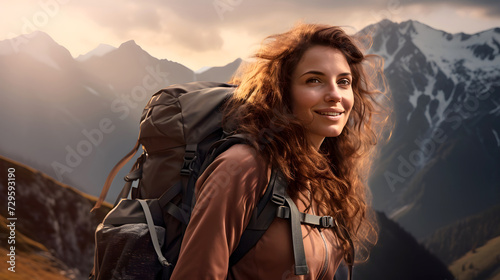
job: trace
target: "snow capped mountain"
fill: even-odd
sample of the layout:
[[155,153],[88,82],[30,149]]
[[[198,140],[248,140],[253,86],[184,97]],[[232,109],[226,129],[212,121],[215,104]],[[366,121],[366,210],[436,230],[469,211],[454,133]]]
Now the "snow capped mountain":
[[[500,177],[494,173],[500,168],[500,153],[498,137],[500,126],[498,119],[500,98],[500,29],[493,29],[471,35],[463,34],[451,34],[437,30],[415,21],[409,21],[398,24],[387,20],[364,29],[361,34],[370,34],[373,39],[372,52],[385,58],[385,71],[390,85],[394,107],[395,128],[391,142],[382,150],[381,158],[371,182],[377,208],[382,209],[418,237],[425,236],[441,225],[454,221],[462,215],[473,213],[500,202]],[[448,200],[443,203],[443,196]]]
[[[415,21],[408,21],[397,25],[385,20],[377,25],[368,28],[365,32],[377,34],[371,51],[385,58],[385,64],[388,75],[396,74],[393,71],[401,71],[412,74],[417,79],[409,101],[414,110],[417,107],[417,101],[422,94],[429,96],[433,105],[433,110],[426,113],[426,117],[429,122],[443,121],[445,110],[453,100],[451,91],[445,91],[446,85],[457,84],[471,91],[489,91],[485,86],[496,82],[500,74],[500,28],[489,30],[472,35],[462,34],[452,34],[437,30]],[[397,75],[404,75],[402,72]]]

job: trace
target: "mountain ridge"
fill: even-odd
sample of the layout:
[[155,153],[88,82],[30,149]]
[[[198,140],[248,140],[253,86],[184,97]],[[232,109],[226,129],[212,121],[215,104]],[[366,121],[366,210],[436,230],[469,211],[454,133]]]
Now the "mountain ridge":
[[[412,21],[398,23],[387,22],[369,27],[362,32],[374,37],[372,52],[381,55],[390,54],[385,71],[393,97],[395,126],[391,142],[382,149],[379,164],[375,168],[371,181],[375,207],[393,217],[417,237],[423,237],[442,225],[453,222],[461,216],[473,214],[499,202],[500,198],[499,178],[493,171],[500,168],[500,142],[497,137],[500,126],[496,120],[498,111],[500,84],[496,77],[500,77],[500,62],[500,56],[495,52],[494,63],[487,58],[479,59],[469,47],[478,43],[474,34],[468,37],[470,41],[450,38],[449,34],[434,30],[423,32],[431,27]],[[433,48],[421,47],[426,44],[442,46],[443,42],[452,42],[455,48],[447,48],[452,54],[443,58],[438,53],[432,54]],[[471,172],[466,172],[466,167],[460,163],[478,157],[486,162],[471,167]],[[444,195],[451,198],[447,202],[444,212],[440,198]],[[483,187],[474,189],[474,196],[466,188],[478,184]],[[483,69],[475,68],[479,62],[487,66]],[[447,62],[448,70],[438,64]],[[481,38],[489,42],[490,38]],[[452,61],[453,57],[461,58]]]

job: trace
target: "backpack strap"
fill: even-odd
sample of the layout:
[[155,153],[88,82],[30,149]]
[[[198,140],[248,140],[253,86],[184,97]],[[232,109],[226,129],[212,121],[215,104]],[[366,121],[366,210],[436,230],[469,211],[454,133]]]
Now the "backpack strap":
[[200,169],[199,174],[202,174],[211,163],[221,154],[227,150],[231,147],[236,144],[248,144],[249,142],[248,138],[242,134],[235,134],[227,136],[227,132],[223,132],[226,137],[214,143],[211,147]]
[[241,237],[237,247],[230,256],[229,265],[232,266],[236,264],[252,247],[256,245],[267,229],[274,220],[276,216],[276,211],[278,204],[270,203],[276,183],[277,174],[276,170],[273,170],[267,189],[263,196],[260,200],[255,209],[248,225]]
[[273,221],[277,216],[277,212],[280,207],[285,207],[290,210],[290,223],[291,227],[296,276],[309,274],[309,270],[307,265],[302,236],[301,222],[300,213],[297,207],[286,191],[288,185],[282,173],[279,169],[273,168],[268,186],[265,193],[259,202],[247,227],[243,233],[237,247],[230,257],[230,266],[235,265],[260,239]]
[[[190,187],[190,180],[193,179],[191,175],[193,171],[193,165],[197,157],[198,144],[187,144],[186,147],[183,160],[183,165],[180,172],[180,180],[182,188],[182,205],[190,209],[192,207],[194,200],[194,187]],[[187,226],[188,219],[185,223]],[[180,207],[179,210],[184,211]]]
[[[324,228],[331,228],[335,226],[333,217],[329,216],[318,216],[300,212],[299,215],[299,219],[302,224],[307,224],[313,226]],[[290,208],[285,206],[280,206],[277,210],[276,216],[280,218],[289,219],[291,214],[290,213]]]
[[291,198],[286,190],[287,183],[283,177],[285,176],[280,172],[280,173],[277,179],[277,184],[275,187],[275,192],[273,192],[273,196],[272,201],[275,203],[280,202],[283,204],[279,207],[286,205],[290,208],[290,221],[294,256],[295,264],[294,269],[296,275],[305,275],[309,273],[309,270],[306,262],[306,258],[304,249],[301,225],[300,218],[300,213],[296,205]]
[[141,200],[139,199],[138,201],[142,207],[145,215],[146,221],[151,238],[153,246],[158,257],[159,262],[164,266],[172,266],[163,255],[161,251],[161,247],[160,247],[158,238],[156,232],[155,225],[148,205],[145,200]]
[[[131,191],[133,182],[137,180],[142,178],[143,168],[143,164],[146,157],[146,153],[144,151],[141,155],[136,161],[130,171],[124,178],[126,182],[120,193],[117,198],[114,204],[114,206],[118,205],[121,199],[126,199]],[[134,194],[132,194],[132,198],[134,198]]]

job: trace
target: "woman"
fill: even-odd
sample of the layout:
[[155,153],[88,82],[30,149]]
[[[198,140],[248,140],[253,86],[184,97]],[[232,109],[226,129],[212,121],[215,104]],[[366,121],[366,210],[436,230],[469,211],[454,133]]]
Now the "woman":
[[[383,78],[381,65],[367,64],[371,57],[363,55],[351,37],[338,27],[308,24],[297,24],[289,32],[268,37],[255,56],[255,61],[247,65],[233,81],[238,87],[225,112],[225,125],[251,139],[250,145],[239,144],[233,146],[217,158],[200,177],[197,183],[197,202],[184,237],[180,254],[172,279],[316,279],[332,279],[341,260],[350,261],[351,244],[348,237],[353,240],[358,254],[367,242],[372,244],[375,239],[374,223],[369,214],[367,196],[368,190],[365,182],[373,148],[377,137],[374,129],[375,97],[382,94],[372,83]],[[236,247],[255,207],[266,188],[273,167],[281,170],[289,182],[287,191],[300,211],[311,214],[333,216],[339,225],[337,229],[321,229],[302,224],[303,239],[309,274],[304,276],[294,276],[294,262],[289,220],[276,218],[260,240],[238,263],[229,268],[229,257]]]

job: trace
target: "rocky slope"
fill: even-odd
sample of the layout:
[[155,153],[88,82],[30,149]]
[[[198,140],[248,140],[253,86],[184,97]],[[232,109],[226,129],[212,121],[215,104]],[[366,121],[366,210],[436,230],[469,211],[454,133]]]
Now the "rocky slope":
[[[2,226],[1,233],[2,244],[7,244],[8,237],[14,232],[14,242],[5,247],[10,250],[10,246],[14,246],[14,252],[18,257],[16,263],[17,271],[13,275],[29,275],[39,269],[44,273],[85,280],[91,270],[94,251],[93,245],[95,228],[110,208],[106,206],[93,213],[89,213],[95,202],[95,199],[68,186],[59,182],[36,170],[0,156],[0,200],[5,207],[0,208],[0,215],[7,225],[14,223],[15,228]],[[13,208],[7,208],[8,195],[14,197],[14,204],[10,204]],[[8,181],[8,174],[14,174],[15,180]],[[2,260],[11,258],[2,252],[1,256]],[[16,189],[8,189],[7,182],[16,182],[8,185]],[[6,222],[6,218],[16,218]],[[32,263],[38,263],[32,268]],[[22,279],[35,279],[31,277]],[[9,173],[8,170],[16,170]]]

